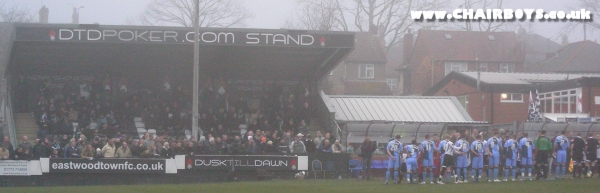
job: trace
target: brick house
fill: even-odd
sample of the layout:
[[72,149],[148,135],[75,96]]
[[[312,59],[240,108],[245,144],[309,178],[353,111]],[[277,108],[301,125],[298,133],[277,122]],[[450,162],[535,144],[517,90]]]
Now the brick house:
[[581,41],[568,44],[556,52],[548,55],[548,59],[533,66],[530,71],[533,72],[543,72],[550,73],[548,72],[563,73],[600,73],[600,44],[589,40],[587,41]]
[[417,95],[422,93],[441,80],[452,71],[457,71],[461,72],[468,71],[499,72],[508,73],[519,72],[523,72],[524,55],[521,50],[514,32],[490,32],[456,31],[420,30],[413,46],[412,41],[405,41],[412,39],[414,35],[408,32],[404,37],[404,52],[405,66],[399,68],[402,85],[403,95]]
[[[548,74],[481,72],[479,76],[479,88],[478,90],[477,72],[452,72],[425,92],[425,96],[455,96],[468,112],[474,121],[486,121],[492,124],[501,124],[526,121],[528,118],[529,94],[538,90],[541,104],[540,111],[549,121],[558,121],[562,118],[571,118],[600,117],[600,74]],[[581,100],[581,106],[577,107],[578,96]]]
[[325,77],[321,84],[325,93],[331,95],[390,95],[391,92],[386,79],[386,56],[383,49],[383,45],[379,37],[367,32],[360,32],[355,34],[355,49],[335,68],[330,72],[329,76]]

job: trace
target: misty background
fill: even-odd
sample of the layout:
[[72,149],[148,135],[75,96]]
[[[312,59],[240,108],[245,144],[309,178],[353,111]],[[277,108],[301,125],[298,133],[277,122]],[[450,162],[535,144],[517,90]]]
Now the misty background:
[[[35,15],[35,23],[37,20],[37,11],[44,5],[50,10],[49,23],[71,23],[72,20],[73,8],[84,6],[79,9],[80,14],[79,18],[80,23],[85,24],[97,23],[101,25],[130,25],[132,19],[139,17],[153,0],[39,0],[0,0],[4,2],[5,7],[19,6],[21,8],[29,10],[31,14]],[[286,27],[286,21],[293,20],[301,9],[298,0],[239,0],[242,3],[241,7],[245,8],[252,17],[247,18],[242,27],[249,28],[259,28],[276,29]],[[562,34],[567,34],[569,42],[582,41],[584,37],[582,25],[578,25],[571,32],[564,32],[563,29],[570,21],[559,21],[545,22],[536,20],[532,21],[521,21],[509,23],[514,27],[498,31],[515,31],[519,25],[527,29],[527,33],[537,33],[554,41],[560,42]],[[547,12],[552,10],[568,12],[572,10],[578,10],[582,7],[578,1],[564,0],[532,0],[528,1],[516,0],[503,0],[502,3],[502,8],[520,9],[532,8],[530,9],[543,9]],[[445,10],[451,11],[456,8],[463,7],[465,0],[450,0]],[[593,41],[600,39],[600,34],[592,28],[588,26],[587,31],[587,39]],[[481,5],[475,4],[471,8],[475,9],[482,8]],[[445,26],[433,28],[436,29],[447,29]],[[343,2],[350,2],[353,0],[340,0]],[[356,31],[354,28],[349,31]],[[418,27],[412,30],[418,30]]]

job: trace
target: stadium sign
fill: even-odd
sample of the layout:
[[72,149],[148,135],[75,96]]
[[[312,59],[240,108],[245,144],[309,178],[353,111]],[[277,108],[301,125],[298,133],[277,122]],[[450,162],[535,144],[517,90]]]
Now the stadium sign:
[[[107,28],[109,29],[92,28],[56,28],[34,27],[17,27],[16,41],[42,41],[65,42],[116,42],[129,43],[133,42],[138,43],[177,43],[190,44],[194,42],[194,30],[187,28],[154,28],[142,27],[127,29]],[[278,30],[252,30],[242,31],[238,29],[225,29],[204,28],[197,34],[200,44],[235,45],[262,45],[285,46],[316,47],[352,47],[354,35],[334,35],[323,33],[300,31]]]
[[28,161],[16,160],[4,160],[0,161],[0,176],[15,176],[13,175],[20,176],[27,176],[31,175],[29,171],[29,163]]
[[96,159],[92,160],[86,159],[49,159],[49,172],[52,173],[132,173],[155,174],[165,174],[166,172],[165,159]]
[[236,156],[224,155],[201,155],[199,156],[186,156],[185,164],[187,169],[210,170],[229,170],[233,169],[238,170],[255,170],[259,169],[272,170],[308,170],[308,156],[267,156],[245,155]]

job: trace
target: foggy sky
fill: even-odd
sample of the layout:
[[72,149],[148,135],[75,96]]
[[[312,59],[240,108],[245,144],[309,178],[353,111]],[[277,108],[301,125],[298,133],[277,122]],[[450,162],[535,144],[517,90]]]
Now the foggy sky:
[[[17,4],[28,7],[32,13],[36,13],[43,4],[50,9],[49,20],[50,23],[71,23],[71,17],[74,7],[84,6],[80,11],[80,23],[98,23],[102,25],[126,25],[128,18],[136,17],[143,11],[151,0],[1,0],[6,2],[8,7]],[[267,28],[276,29],[282,27],[286,19],[294,15],[296,0],[242,0],[246,7],[255,16],[246,22],[248,28]],[[527,9],[525,8],[562,11],[572,11],[568,6],[579,8],[575,0],[504,0],[503,8],[520,9]],[[546,37],[551,38],[556,42],[560,43],[559,33],[564,24],[563,22],[547,22],[533,21],[531,33],[536,33]],[[583,29],[578,29],[569,36],[569,42],[579,41],[583,40]],[[600,33],[591,31],[588,27],[588,39],[593,41],[600,38]],[[452,0],[453,8],[457,8],[465,0]],[[530,21],[521,23],[523,25],[529,25]]]

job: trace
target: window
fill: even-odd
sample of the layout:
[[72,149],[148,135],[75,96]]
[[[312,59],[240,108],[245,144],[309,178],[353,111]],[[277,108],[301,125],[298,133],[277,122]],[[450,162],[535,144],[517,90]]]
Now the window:
[[519,93],[502,93],[501,96],[501,102],[523,102],[523,94]]
[[500,72],[503,73],[513,73],[515,70],[515,64],[513,63],[501,63],[500,66]]
[[480,63],[479,66],[479,71],[483,72],[487,72],[488,70],[488,64],[486,63]]
[[466,62],[447,62],[449,61],[445,62],[445,75],[448,75],[451,71],[464,72],[468,70],[468,66]]
[[335,73],[332,71],[334,70],[330,71],[329,75],[331,76]]
[[358,74],[359,78],[364,79],[374,79],[374,64],[359,64]]
[[457,98],[458,100],[465,109],[466,110],[468,111],[468,98],[465,94],[465,96],[458,96]]
[[540,111],[546,113],[565,113],[570,114],[577,113],[577,93],[582,91],[578,91],[578,89],[571,89],[569,90],[555,91],[548,93],[540,93],[540,103],[542,106]]
[[391,91],[395,91],[397,87],[398,81],[398,79],[397,79],[390,78],[386,79],[388,85]]
[[452,38],[450,34],[445,34],[445,38],[448,40],[450,40]]
[[494,41],[495,39],[494,35],[488,35],[488,39],[491,41]]

